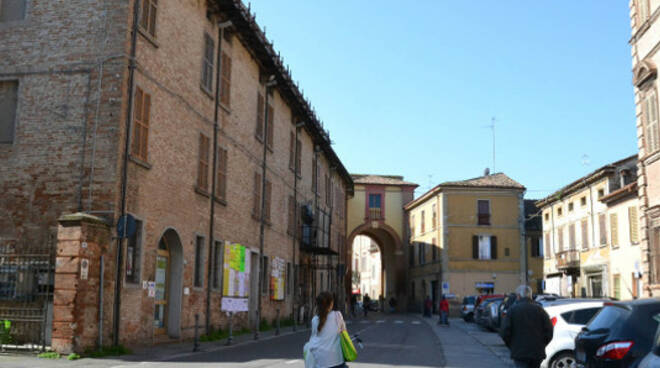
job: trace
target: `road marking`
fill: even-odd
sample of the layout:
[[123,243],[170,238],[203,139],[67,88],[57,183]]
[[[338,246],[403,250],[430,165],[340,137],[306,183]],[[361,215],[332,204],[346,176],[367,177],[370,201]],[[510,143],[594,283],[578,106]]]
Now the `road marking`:
[[383,323],[386,321],[384,320],[377,320],[376,323]]
[[370,321],[364,320],[362,320],[361,323],[364,324],[370,323]]
[[402,324],[405,322],[401,320],[397,320],[393,322],[396,324]]
[[293,360],[285,361],[285,364],[289,365],[290,364],[294,364],[303,360],[298,359],[295,359]]
[[412,321],[412,324],[417,325],[421,324],[421,322],[419,321]]

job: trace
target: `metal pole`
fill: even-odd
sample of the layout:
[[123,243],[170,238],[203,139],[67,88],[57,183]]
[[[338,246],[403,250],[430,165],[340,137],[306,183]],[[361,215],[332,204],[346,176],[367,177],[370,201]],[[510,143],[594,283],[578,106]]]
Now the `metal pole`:
[[[120,212],[123,217],[126,213],[127,189],[128,171],[128,155],[130,144],[130,136],[131,124],[133,113],[133,104],[134,74],[136,67],[137,30],[140,1],[134,0],[133,13],[133,22],[131,40],[131,46],[129,62],[127,114],[126,117],[126,130],[124,148],[121,189],[121,197]],[[113,324],[113,345],[117,346],[119,342],[120,309],[121,299],[122,278],[121,275],[123,254],[122,253],[122,237],[118,237],[116,250],[115,281]]]
[[195,352],[199,351],[198,331],[199,327],[199,314],[195,314],[194,334],[194,339],[193,352]]
[[226,343],[227,346],[231,345],[233,341],[233,312],[229,312],[229,318],[228,335],[228,339]]
[[275,334],[276,336],[280,334],[280,310],[279,308],[275,311],[277,312],[276,321],[276,329]]
[[265,215],[266,201],[265,197],[266,191],[266,182],[267,164],[266,164],[268,145],[268,127],[269,116],[268,111],[269,93],[269,89],[275,86],[275,81],[274,76],[270,76],[266,82],[265,89],[265,102],[264,107],[265,111],[264,118],[264,131],[263,152],[262,161],[261,194],[260,223],[259,252],[259,272],[257,304],[256,322],[254,337],[255,341],[259,339],[260,328],[262,291],[264,287],[263,283],[264,259],[263,261],[264,245],[265,221]]
[[100,266],[99,289],[99,314],[98,337],[98,342],[99,350],[103,347],[103,318],[104,314],[103,305],[104,283],[104,257],[102,254],[100,257]]

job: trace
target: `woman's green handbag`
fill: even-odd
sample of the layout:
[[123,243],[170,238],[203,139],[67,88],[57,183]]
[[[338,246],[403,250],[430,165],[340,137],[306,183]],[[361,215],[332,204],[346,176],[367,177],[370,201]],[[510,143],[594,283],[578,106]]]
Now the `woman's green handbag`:
[[349,362],[354,361],[357,357],[357,351],[347,331],[344,330],[340,332],[340,342],[343,355],[345,361]]

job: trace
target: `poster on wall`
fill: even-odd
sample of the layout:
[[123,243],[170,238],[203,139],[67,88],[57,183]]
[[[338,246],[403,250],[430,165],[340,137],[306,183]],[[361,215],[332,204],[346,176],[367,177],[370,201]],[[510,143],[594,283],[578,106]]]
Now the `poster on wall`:
[[286,263],[284,259],[278,257],[274,257],[272,261],[271,273],[270,282],[271,296],[271,300],[284,300],[285,290],[285,271]]
[[250,251],[246,247],[239,244],[231,244],[226,241],[224,251],[223,278],[223,296],[245,298],[249,297],[250,267]]

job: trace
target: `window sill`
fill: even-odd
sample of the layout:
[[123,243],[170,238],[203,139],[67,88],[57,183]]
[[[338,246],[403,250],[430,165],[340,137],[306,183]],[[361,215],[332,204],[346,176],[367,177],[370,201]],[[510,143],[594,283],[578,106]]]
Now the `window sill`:
[[227,201],[225,199],[216,197],[214,195],[214,201],[219,204],[226,207],[227,205]]
[[256,140],[262,144],[264,143],[264,139],[263,136],[261,136],[255,133],[254,137],[255,137]]
[[213,93],[202,84],[200,82],[200,89],[203,93],[205,95],[212,101],[215,100]]
[[207,198],[210,198],[210,193],[204,189],[200,188],[199,186],[195,185],[194,189],[195,193],[196,193]]
[[231,108],[227,105],[221,102],[220,101],[218,105],[219,105],[226,113],[231,114]]
[[138,33],[142,35],[153,47],[158,48],[159,48],[159,44],[154,36],[150,35],[143,27],[139,26],[138,27]]
[[148,170],[152,169],[152,165],[145,161],[134,156],[130,154],[129,155],[129,161],[133,162],[135,164]]

